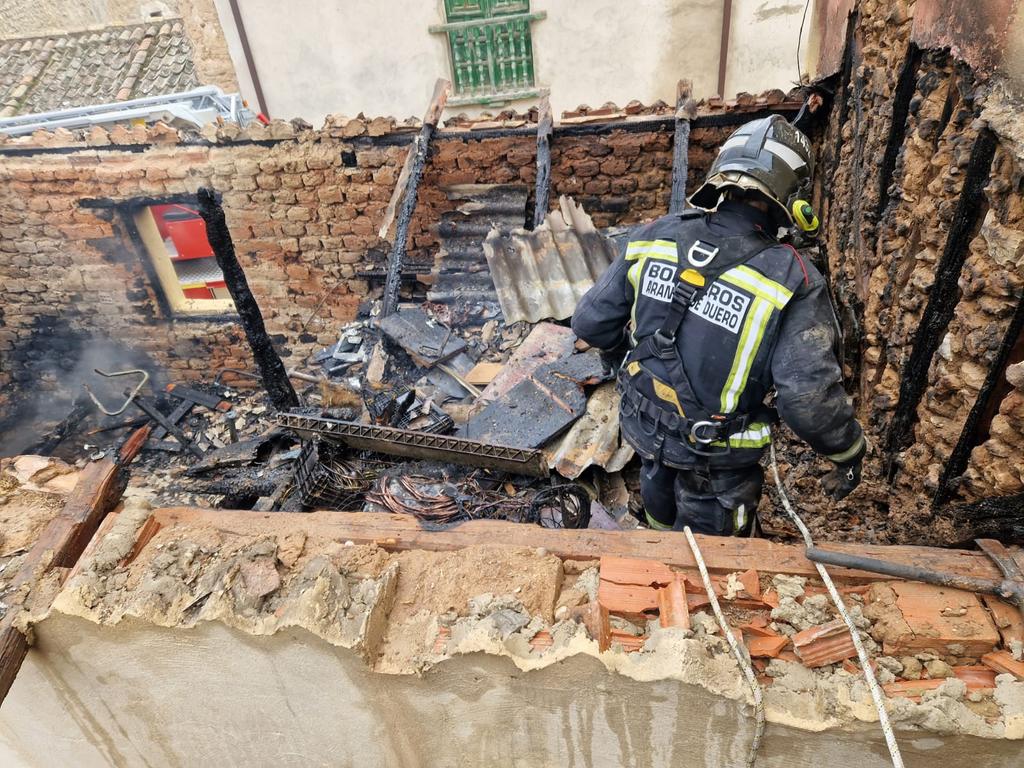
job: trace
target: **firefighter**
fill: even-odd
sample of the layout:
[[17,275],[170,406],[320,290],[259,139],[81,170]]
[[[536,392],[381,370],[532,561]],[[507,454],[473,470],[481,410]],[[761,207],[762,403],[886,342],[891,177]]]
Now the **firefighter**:
[[[771,425],[779,415],[802,440],[835,464],[822,481],[823,489],[835,500],[846,497],[858,484],[867,443],[845,392],[835,350],[839,329],[822,275],[792,247],[779,241],[780,228],[815,229],[818,222],[806,200],[814,167],[809,139],[778,115],[743,124],[722,146],[704,184],[690,197],[692,207],[635,229],[619,257],[580,301],[572,320],[572,330],[617,367],[622,435],[642,458],[641,493],[649,526],[665,530],[689,525],[695,532],[718,535],[754,535],[764,475],[759,462],[771,439]],[[774,389],[776,410],[765,405],[765,398]]]

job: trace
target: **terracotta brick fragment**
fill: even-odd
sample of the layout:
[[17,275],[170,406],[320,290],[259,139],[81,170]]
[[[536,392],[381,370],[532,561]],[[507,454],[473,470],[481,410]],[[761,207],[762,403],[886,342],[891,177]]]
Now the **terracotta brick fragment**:
[[542,651],[553,646],[553,636],[548,632],[543,630],[536,633],[530,641],[531,647],[535,650]]
[[999,674],[1007,673],[1013,675],[1019,680],[1024,680],[1024,662],[1015,660],[1009,651],[1003,650],[985,654],[981,656],[981,660],[984,665],[994,670]]
[[970,687],[995,688],[995,684],[996,671],[984,665],[970,665],[972,666],[954,667],[954,676],[964,681]]
[[635,636],[628,633],[615,630],[610,631],[610,644],[619,644],[627,652],[637,652],[641,650],[647,638],[644,636]]
[[624,584],[629,584],[649,586],[656,585],[663,586],[672,582],[676,576],[668,566],[658,561],[637,559],[624,557],[602,556],[600,560],[600,580]]
[[845,622],[841,618],[833,621],[804,630],[793,636],[794,651],[804,665],[813,668],[837,663],[856,656],[856,650]]
[[983,595],[982,598],[986,606],[992,615],[995,624],[1001,635],[1003,645],[1008,647],[1014,642],[1024,643],[1024,618],[1016,607],[992,595]]
[[866,615],[875,621],[873,634],[882,641],[885,654],[892,656],[912,655],[917,652],[930,651],[945,655],[979,657],[992,651],[1001,638],[989,614],[982,605],[978,596],[966,591],[914,582],[900,582],[874,583],[868,592]]
[[629,615],[636,615],[659,608],[658,590],[652,587],[609,582],[602,579],[599,584],[598,595],[598,601],[610,613]]
[[757,636],[751,637],[746,640],[746,645],[751,657],[773,658],[777,658],[790,641],[786,636],[779,635],[774,637],[764,636]]
[[[907,681],[900,681],[882,686],[887,696],[907,698],[916,701],[920,701],[923,693],[937,689],[945,683],[947,678],[931,679]],[[975,675],[975,676],[968,675],[966,679],[960,677],[966,684],[968,691],[978,691],[989,690],[994,687],[994,681],[990,684],[987,678]]]
[[686,592],[683,579],[677,576],[665,587],[658,590],[659,606],[659,619],[662,627],[673,626],[689,630],[691,626]]
[[589,604],[584,620],[584,623],[593,639],[597,641],[599,651],[607,651],[610,646],[610,626],[608,610],[598,600]]

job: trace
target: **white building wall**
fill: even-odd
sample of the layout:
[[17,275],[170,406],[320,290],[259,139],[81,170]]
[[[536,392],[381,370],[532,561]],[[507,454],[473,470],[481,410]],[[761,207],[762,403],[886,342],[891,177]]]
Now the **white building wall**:
[[[271,117],[302,117],[318,125],[328,113],[421,117],[437,77],[451,77],[446,37],[427,30],[445,20],[442,0],[376,0],[372,2],[323,2],[319,0],[237,0]],[[550,88],[554,115],[586,103],[595,108],[610,100],[622,106],[634,98],[648,104],[660,99],[673,104],[677,80],[691,78],[697,98],[717,93],[723,0],[532,0],[531,11],[545,11],[548,17],[532,24],[537,86]],[[796,78],[796,42],[803,3],[796,0],[734,0],[725,91],[728,97],[739,91],[759,92],[772,86],[787,90]],[[215,0],[243,92],[252,102],[254,94],[228,1]],[[498,111],[503,107],[455,106],[448,113]],[[513,103],[523,109],[529,102]]]

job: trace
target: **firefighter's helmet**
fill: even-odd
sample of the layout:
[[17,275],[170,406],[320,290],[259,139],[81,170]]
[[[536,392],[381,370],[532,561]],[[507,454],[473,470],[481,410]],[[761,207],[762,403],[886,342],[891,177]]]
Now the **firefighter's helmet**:
[[708,209],[716,208],[723,192],[730,187],[759,191],[772,203],[776,219],[788,226],[794,223],[793,204],[809,197],[813,166],[813,154],[809,140],[804,134],[779,115],[772,116],[747,123],[737,129],[721,147],[704,183],[689,199],[692,206]]

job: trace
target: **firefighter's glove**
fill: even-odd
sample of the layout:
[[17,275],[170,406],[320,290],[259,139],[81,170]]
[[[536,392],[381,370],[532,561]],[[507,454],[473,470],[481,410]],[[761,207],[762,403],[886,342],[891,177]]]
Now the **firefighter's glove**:
[[867,441],[861,436],[859,450],[851,457],[843,461],[834,461],[834,469],[821,479],[821,483],[824,493],[835,501],[840,501],[849,495],[861,483],[863,459],[867,451]]
[[603,373],[606,378],[615,378],[629,350],[628,336],[624,333],[620,342],[613,348],[600,350],[600,357],[603,369]]

